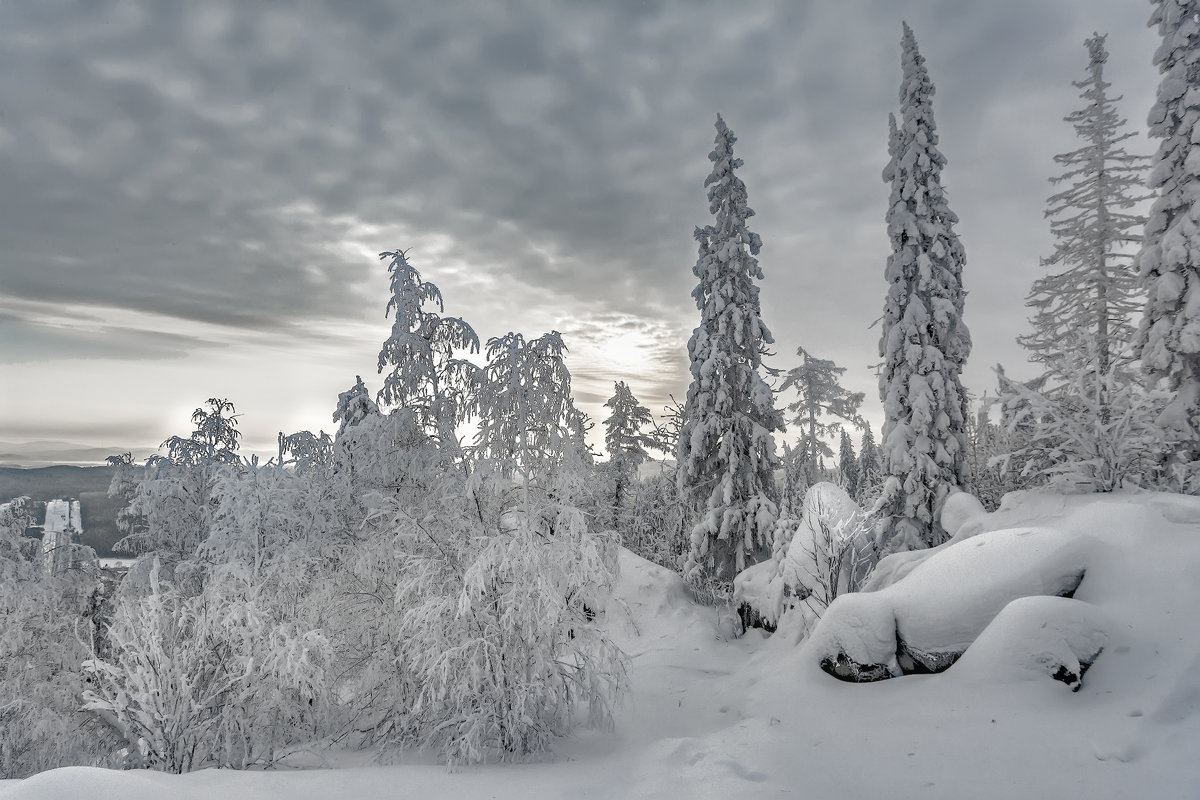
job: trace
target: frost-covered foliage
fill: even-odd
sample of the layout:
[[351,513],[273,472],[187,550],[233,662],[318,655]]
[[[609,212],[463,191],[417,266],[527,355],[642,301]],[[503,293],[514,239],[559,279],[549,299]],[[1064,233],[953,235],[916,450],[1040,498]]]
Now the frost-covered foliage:
[[885,482],[874,512],[881,516],[888,548],[897,549],[931,546],[945,539],[936,522],[936,509],[952,489],[965,484],[967,397],[959,378],[971,348],[971,337],[962,319],[964,296],[961,277],[966,255],[952,226],[959,220],[950,209],[940,178],[946,159],[939,150],[932,106],[934,89],[911,29],[904,24],[902,46],[901,120],[892,124],[889,151],[891,157],[882,177],[891,187],[887,220],[892,249],[885,272],[889,287],[882,320],[880,390],[885,416],[881,447]]
[[371,398],[370,393],[362,380],[361,376],[356,376],[356,384],[349,389],[339,394],[336,408],[332,416],[333,422],[339,423],[338,436],[342,435],[347,428],[358,424],[368,417],[379,415],[380,411],[377,405]]
[[791,625],[796,634],[803,636],[836,597],[844,593],[858,591],[878,560],[879,553],[873,525],[847,492],[833,483],[821,482],[809,488],[797,515],[782,515],[776,526],[772,559],[747,569],[735,578],[734,602],[748,605],[758,618],[770,626],[780,625],[787,612],[797,611],[800,618]]
[[306,430],[287,435],[279,434],[279,453],[278,464],[282,466],[290,466],[299,474],[310,474],[327,470],[332,466],[333,450],[333,438],[322,430],[318,436]]
[[[476,379],[477,366],[466,360],[455,356],[456,352],[478,353],[480,345],[479,338],[471,326],[460,318],[440,316],[444,309],[442,294],[436,285],[423,280],[419,271],[408,263],[405,250],[380,253],[380,260],[390,259],[391,295],[385,313],[396,311],[391,333],[379,352],[378,372],[389,369],[379,393],[380,403],[410,409],[425,428],[435,434],[452,449],[457,447],[456,427],[465,420],[469,410],[467,404],[468,390]],[[436,306],[437,311],[427,311],[423,307],[428,304]]]
[[88,618],[92,611],[97,582],[93,574],[73,572],[53,576],[44,569],[38,540],[25,538],[23,533],[32,520],[32,508],[28,498],[22,497],[0,505],[0,709],[0,779],[18,778],[66,764],[110,765],[114,742],[107,732],[86,724],[86,716],[78,712],[84,681],[77,667],[86,656],[91,627]]
[[1053,271],[1034,282],[1025,304],[1035,311],[1030,321],[1034,331],[1017,339],[1030,351],[1029,359],[1043,365],[1040,390],[1075,389],[1081,368],[1090,367],[1099,379],[1096,387],[1086,387],[1102,406],[1108,401],[1098,389],[1110,371],[1128,367],[1128,347],[1134,336],[1133,314],[1139,309],[1138,285],[1131,254],[1121,248],[1138,240],[1146,218],[1135,212],[1147,159],[1127,152],[1122,144],[1136,133],[1123,131],[1125,124],[1115,106],[1120,97],[1110,97],[1103,70],[1108,57],[1104,36],[1095,34],[1084,43],[1090,55],[1087,78],[1074,83],[1086,105],[1065,117],[1084,144],[1079,149],[1053,157],[1066,170],[1051,181],[1067,187],[1050,198],[1046,211],[1056,243],[1054,251],[1042,264]]
[[664,470],[657,474],[644,478],[634,485],[628,521],[618,528],[622,545],[643,558],[672,570],[681,571],[690,545],[690,514],[679,495],[674,470]]
[[387,701],[366,708],[360,718],[370,720],[370,711],[384,711],[372,723],[372,737],[378,744],[427,747],[452,762],[474,762],[490,758],[518,758],[548,750],[553,740],[568,733],[578,714],[595,725],[611,725],[612,705],[624,690],[624,658],[591,620],[603,610],[613,580],[614,540],[590,532],[583,516],[569,499],[575,489],[561,482],[533,494],[528,516],[495,491],[508,482],[496,477],[501,486],[477,485],[484,502],[467,504],[463,486],[431,491],[431,502],[414,506],[380,506],[398,556],[398,574],[384,648],[396,656],[379,664],[394,671],[382,695]]
[[475,406],[483,417],[473,450],[471,475],[419,431],[391,451],[408,465],[388,484],[368,496],[367,541],[349,567],[357,590],[352,604],[361,620],[344,648],[358,654],[348,685],[356,728],[385,753],[397,745],[429,748],[453,763],[519,757],[545,751],[581,715],[593,724],[610,724],[612,707],[624,687],[624,658],[601,633],[593,618],[603,609],[614,578],[615,540],[590,530],[583,511],[589,473],[577,451],[571,423],[570,375],[562,361],[562,340],[556,333],[528,342],[516,333],[488,342],[489,361]]
[[842,423],[849,423],[857,428],[863,425],[859,410],[864,398],[864,393],[851,393],[838,383],[846,368],[837,366],[833,361],[815,357],[801,346],[797,351],[802,363],[788,371],[780,391],[795,388],[798,398],[787,407],[795,416],[791,423],[801,430],[797,446],[805,466],[807,482],[810,486],[823,478],[817,472],[821,457],[831,458],[835,455],[824,439],[842,432]]
[[[1026,434],[1029,426],[1023,421],[1017,421],[1017,416],[1028,419],[1025,404],[1012,392],[1004,394],[1005,399],[986,397],[969,420],[967,431],[968,437],[967,466],[974,495],[988,511],[996,511],[1006,493],[1028,488],[1033,484],[1030,476],[1023,471],[1027,459],[1022,452],[1028,439]],[[989,416],[991,410],[999,402],[1002,409],[1011,409],[1009,414],[1001,413],[1002,423],[993,422]]]
[[1122,381],[1114,369],[1102,376],[1097,389],[1097,376],[1088,369],[1077,373],[1060,393],[1042,393],[999,372],[1000,398],[1008,410],[1005,420],[1007,439],[1014,446],[1010,451],[993,457],[1004,473],[1018,471],[1026,481],[1042,483],[1059,492],[1110,492],[1131,485],[1154,485],[1160,482],[1161,440],[1153,421],[1165,402],[1164,392],[1148,391],[1135,384]]
[[879,558],[873,528],[864,513],[844,490],[831,483],[821,483],[810,488],[805,497],[802,516],[798,522],[791,522],[791,530],[780,530],[776,536],[787,545],[777,549],[780,556],[779,571],[785,585],[792,588],[792,594],[809,605],[818,617],[839,594],[857,591]]
[[518,474],[526,483],[533,475],[545,472],[560,461],[574,437],[571,423],[576,413],[570,391],[570,375],[563,359],[566,347],[557,330],[529,341],[519,332],[489,339],[486,350],[488,360],[475,402],[478,424],[473,451],[474,459],[489,461],[505,474]]
[[715,167],[705,182],[714,224],[695,229],[700,254],[692,271],[700,281],[692,293],[702,318],[689,341],[691,383],[685,404],[686,418],[677,443],[679,489],[698,518],[692,531],[687,570],[690,576],[728,580],[764,551],[778,512],[773,473],[779,464],[772,433],[783,430],[782,414],[774,408],[773,392],[760,373],[764,348],[774,341],[760,314],[759,289],[755,282],[764,276],[756,258],[762,242],[745,224],[753,212],[748,206],[745,185],[734,171],[744,163],[733,155],[735,136],[718,114],[714,149],[709,156]]
[[[561,337],[555,332],[529,342],[514,333],[489,341],[487,369],[444,369],[456,344],[422,337],[446,323],[420,310],[422,300],[440,296],[394,253],[392,305],[402,320],[385,346],[383,361],[393,366],[380,398],[398,407],[384,414],[360,379],[337,399],[335,437],[304,431],[279,438],[279,460],[265,464],[223,456],[217,446],[205,457],[188,442],[232,441],[206,435],[168,440],[168,456],[151,460],[139,475],[129,458],[115,458],[114,491],[130,498],[139,525],[128,538],[145,554],[122,586],[104,644],[88,661],[87,709],[125,742],[126,763],[170,771],[272,764],[299,748],[332,741],[393,753],[396,747],[426,747],[458,763],[542,753],[578,719],[607,725],[624,686],[624,658],[597,625],[615,577],[615,537],[591,530],[595,483],[583,440],[590,423],[574,407]],[[451,430],[470,413],[478,415],[478,436],[467,460]],[[225,401],[198,422],[234,418]]]
[[111,496],[126,495],[130,503],[117,520],[126,535],[113,546],[115,550],[138,554],[153,553],[172,563],[191,554],[208,535],[213,505],[212,489],[219,471],[239,468],[241,461],[237,453],[241,433],[237,429],[238,416],[233,403],[224,398],[212,398],[207,401],[210,410],[197,408],[191,418],[195,428],[189,437],[172,436],[162,443],[167,455],[151,457],[139,472],[127,458],[117,457],[109,460],[116,468],[109,492]]
[[119,604],[107,634],[111,653],[107,660],[96,657],[82,664],[91,688],[84,692],[85,708],[97,714],[126,740],[126,765],[179,772],[211,766],[240,768],[274,763],[285,747],[316,738],[327,681],[325,672],[330,656],[327,640],[319,632],[299,630],[296,622],[269,613],[251,586],[235,580],[210,580],[201,594],[188,596],[161,580],[157,562],[150,575],[150,591]]
[[1148,298],[1134,346],[1146,374],[1161,381],[1176,395],[1157,421],[1164,437],[1176,444],[1172,468],[1179,490],[1200,492],[1200,396],[1200,261],[1194,255],[1200,248],[1200,5],[1194,0],[1155,0],[1150,24],[1157,25],[1163,40],[1153,59],[1162,75],[1156,102],[1149,115],[1150,135],[1161,139],[1148,184],[1156,193],[1136,262]]

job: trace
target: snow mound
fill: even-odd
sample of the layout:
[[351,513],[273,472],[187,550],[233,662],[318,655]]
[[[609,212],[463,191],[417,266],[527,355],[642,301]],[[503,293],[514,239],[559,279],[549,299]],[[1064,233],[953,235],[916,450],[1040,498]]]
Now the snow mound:
[[947,498],[942,508],[940,519],[942,527],[951,537],[948,541],[934,548],[902,551],[890,554],[881,559],[862,586],[861,591],[877,591],[902,579],[919,565],[937,553],[955,543],[980,534],[988,525],[991,517],[976,497],[968,492],[956,492]]
[[972,494],[960,491],[952,494],[947,498],[943,506],[940,518],[942,527],[951,538],[952,542],[978,534],[986,523],[988,515],[981,502]]

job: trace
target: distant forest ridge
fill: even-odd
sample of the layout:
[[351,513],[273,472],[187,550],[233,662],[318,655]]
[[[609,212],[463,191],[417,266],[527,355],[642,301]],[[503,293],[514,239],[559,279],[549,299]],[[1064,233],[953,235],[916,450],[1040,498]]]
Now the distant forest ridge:
[[116,525],[116,518],[123,504],[121,498],[109,498],[107,492],[112,474],[110,467],[82,467],[66,465],[35,468],[0,467],[0,503],[19,496],[28,496],[32,500],[41,502],[61,498],[74,498],[80,502],[83,531],[81,543],[93,547],[101,558],[112,556],[112,546],[121,536]]

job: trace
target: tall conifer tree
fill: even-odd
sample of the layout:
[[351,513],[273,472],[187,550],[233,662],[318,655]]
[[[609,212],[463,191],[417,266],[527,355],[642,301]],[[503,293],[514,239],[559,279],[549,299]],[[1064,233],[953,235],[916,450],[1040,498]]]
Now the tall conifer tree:
[[693,271],[700,282],[692,293],[702,317],[689,342],[691,382],[685,405],[685,422],[678,441],[678,488],[696,515],[686,572],[726,581],[766,548],[778,513],[774,473],[779,464],[772,433],[783,430],[782,414],[774,408],[773,392],[760,373],[765,347],[774,341],[761,316],[757,281],[764,277],[756,259],[762,240],[747,228],[746,220],[755,213],[748,207],[746,187],[734,172],[744,163],[733,155],[734,135],[718,114],[714,149],[708,156],[715,166],[705,182],[715,223],[695,229],[700,253]]
[[858,412],[865,394],[850,392],[841,386],[839,381],[846,368],[837,366],[832,360],[817,358],[801,346],[797,351],[802,363],[789,371],[781,387],[781,391],[795,387],[798,399],[787,407],[796,415],[791,422],[801,430],[798,444],[806,469],[806,478],[809,485],[821,480],[818,463],[822,456],[831,457],[835,454],[823,438],[839,433],[845,421],[859,428],[864,424]]
[[[1128,153],[1122,144],[1135,134],[1123,131],[1125,123],[1114,106],[1121,98],[1109,96],[1103,69],[1108,56],[1103,35],[1095,34],[1084,43],[1089,53],[1088,77],[1074,83],[1086,105],[1065,117],[1084,143],[1081,148],[1053,157],[1066,171],[1051,181],[1067,187],[1050,198],[1045,215],[1051,219],[1051,230],[1057,241],[1052,255],[1042,262],[1054,271],[1034,282],[1025,304],[1034,310],[1032,333],[1017,338],[1030,352],[1030,359],[1044,365],[1040,389],[1050,392],[1074,384],[1081,370],[1095,376],[1106,376],[1121,363],[1133,338],[1138,286],[1131,254],[1121,251],[1122,246],[1138,240],[1145,218],[1134,211],[1146,163],[1145,157]],[[1090,390],[1102,407],[1109,402],[1100,390],[1105,382],[1092,379]]]
[[967,398],[959,378],[971,347],[970,335],[962,320],[964,297],[961,275],[966,256],[953,227],[959,218],[950,210],[940,177],[946,161],[939,149],[932,107],[934,88],[910,27],[903,25],[900,124],[891,126],[890,159],[882,178],[891,185],[887,222],[892,248],[885,273],[889,286],[882,319],[880,389],[885,413],[882,446],[885,485],[877,506],[890,549],[932,546],[946,539],[935,514],[952,488],[965,485]]
[[1177,394],[1159,421],[1167,439],[1176,442],[1175,472],[1180,488],[1195,491],[1200,480],[1195,462],[1200,461],[1200,257],[1200,120],[1200,3],[1195,0],[1155,0],[1150,24],[1157,24],[1163,42],[1153,58],[1162,75],[1156,102],[1149,115],[1150,134],[1161,139],[1150,178],[1150,188],[1157,193],[1146,226],[1142,248],[1136,260],[1148,299],[1134,345],[1146,374],[1163,381]]

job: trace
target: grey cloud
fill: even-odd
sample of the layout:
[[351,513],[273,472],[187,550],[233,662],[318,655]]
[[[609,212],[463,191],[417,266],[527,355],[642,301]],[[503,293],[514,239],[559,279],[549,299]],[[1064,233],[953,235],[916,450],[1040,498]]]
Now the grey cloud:
[[[1020,303],[1048,239],[1040,216],[1056,149],[1083,65],[1082,37],[1108,27],[1118,90],[1127,92],[1126,114],[1139,126],[1154,80],[1144,4],[1087,0],[1052,3],[873,2],[799,3],[778,1],[736,7],[720,2],[524,3],[307,3],[294,5],[106,3],[0,4],[0,235],[6,243],[0,290],[17,298],[132,309],[303,341],[308,328],[382,317],[386,281],[371,252],[412,245],[414,261],[446,292],[448,312],[463,315],[485,335],[523,326],[526,315],[639,319],[654,342],[637,395],[654,408],[686,384],[682,345],[695,322],[692,227],[709,221],[703,189],[716,111],[736,130],[757,231],[764,237],[764,315],[776,334],[779,367],[800,344],[844,364],[867,389],[883,288],[886,116],[896,105],[901,17],[912,23],[938,89],[934,107],[950,165],[945,176],[968,251],[968,320],[977,338],[971,383],[991,382],[985,364],[1022,358],[1012,341],[1024,313]],[[576,366],[579,389],[599,397],[613,378],[606,364]],[[586,340],[579,349],[600,350],[607,332],[600,323],[563,332]],[[163,351],[188,350],[196,343],[173,340]]]

